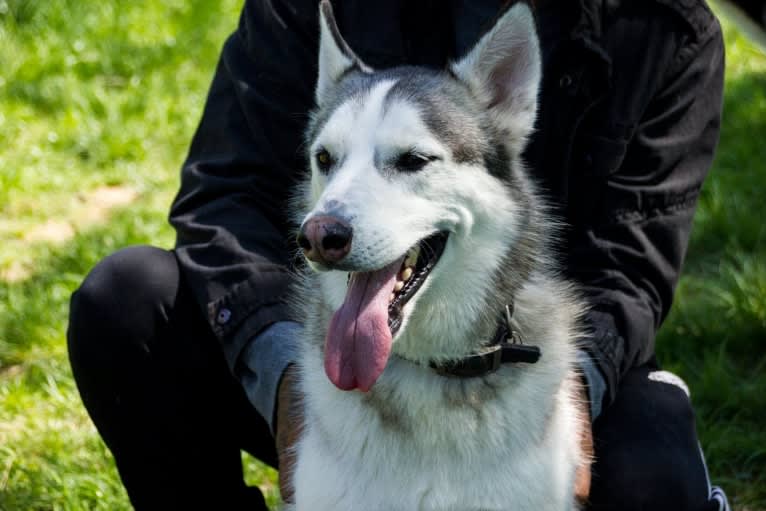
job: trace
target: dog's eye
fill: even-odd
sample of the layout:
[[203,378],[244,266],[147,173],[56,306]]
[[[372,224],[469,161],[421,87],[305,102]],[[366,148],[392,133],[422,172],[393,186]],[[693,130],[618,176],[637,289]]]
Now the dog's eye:
[[430,157],[411,151],[402,154],[396,159],[395,165],[400,171],[409,172],[413,172],[418,171],[425,167],[430,162],[437,158],[435,157]]
[[318,166],[321,171],[327,172],[333,163],[333,159],[329,152],[325,149],[321,149],[315,153],[315,158]]

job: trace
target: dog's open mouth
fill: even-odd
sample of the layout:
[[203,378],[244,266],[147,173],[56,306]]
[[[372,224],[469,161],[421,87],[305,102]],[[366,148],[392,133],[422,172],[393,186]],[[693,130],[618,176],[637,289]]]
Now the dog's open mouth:
[[439,232],[422,240],[408,251],[397,275],[396,282],[389,298],[388,310],[389,314],[388,323],[392,336],[396,334],[402,323],[402,310],[404,306],[419,290],[443,253],[449,235]]
[[350,272],[345,300],[331,318],[325,341],[325,370],[330,380],[341,390],[358,389],[368,391],[386,367],[394,336],[403,323],[403,308],[421,288],[443,253],[446,245],[448,234],[437,233],[422,240],[395,261],[380,269],[366,272]]

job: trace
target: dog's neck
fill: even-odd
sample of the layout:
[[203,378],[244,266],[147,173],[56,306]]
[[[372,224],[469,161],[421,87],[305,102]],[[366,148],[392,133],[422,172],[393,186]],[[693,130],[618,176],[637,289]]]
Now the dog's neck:
[[[523,335],[513,317],[513,302],[506,304],[505,309],[494,336],[485,343],[481,349],[464,357],[445,361],[430,361],[427,367],[442,376],[457,378],[476,378],[483,377],[498,370],[502,364],[521,363],[533,364],[537,362],[541,355],[540,347],[530,344],[526,344]],[[399,356],[405,360],[414,364],[418,363]]]

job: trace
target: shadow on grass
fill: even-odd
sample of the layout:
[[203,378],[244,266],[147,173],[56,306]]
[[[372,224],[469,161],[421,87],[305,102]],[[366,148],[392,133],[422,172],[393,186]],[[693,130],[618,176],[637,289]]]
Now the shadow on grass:
[[11,20],[18,25],[25,25],[31,23],[35,18],[40,9],[38,9],[40,2],[39,0],[6,0],[5,4],[6,6],[5,12],[0,17],[0,21],[7,23]]

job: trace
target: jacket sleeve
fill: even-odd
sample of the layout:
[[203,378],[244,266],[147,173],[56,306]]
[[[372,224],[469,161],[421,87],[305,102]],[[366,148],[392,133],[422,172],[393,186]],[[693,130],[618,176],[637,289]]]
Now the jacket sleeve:
[[568,243],[567,266],[570,276],[582,286],[592,308],[586,318],[591,334],[587,346],[607,382],[607,404],[613,401],[620,378],[631,368],[646,363],[653,358],[655,333],[669,311],[688,243],[697,198],[704,179],[712,163],[719,132],[723,86],[724,48],[719,25],[714,18],[706,38],[688,41],[680,48],[647,106],[627,146],[627,151],[620,167],[606,179],[598,193],[596,213],[586,225],[574,226]]
[[268,325],[289,318],[285,300],[291,256],[287,240],[289,229],[285,206],[293,183],[304,167],[300,149],[308,111],[312,108],[318,25],[315,2],[276,0],[267,1],[247,0],[237,30],[225,43],[199,126],[182,169],[180,190],[170,210],[170,221],[177,233],[176,252],[185,279],[207,317],[213,331],[222,343],[227,362],[233,367],[244,345]]

